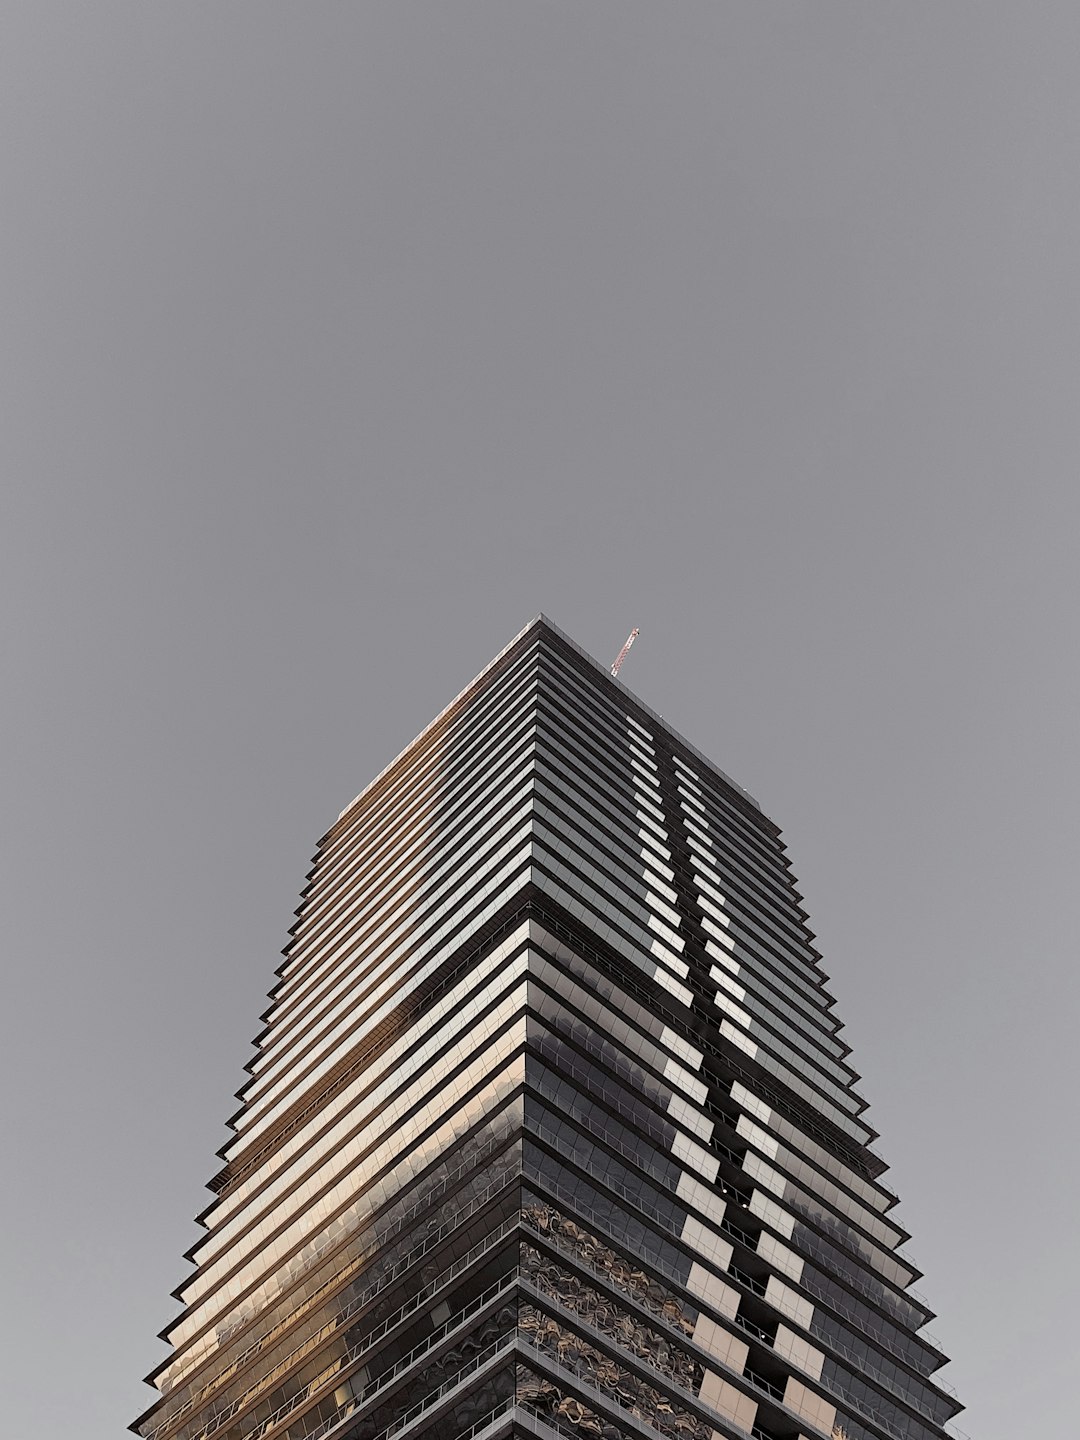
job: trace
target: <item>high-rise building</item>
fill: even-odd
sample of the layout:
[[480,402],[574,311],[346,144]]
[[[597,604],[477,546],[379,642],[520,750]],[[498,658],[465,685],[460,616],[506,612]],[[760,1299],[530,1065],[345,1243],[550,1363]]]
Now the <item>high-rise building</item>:
[[910,1287],[919,1274],[904,1252],[849,1055],[777,829],[753,800],[542,617],[526,628],[448,708],[344,810],[320,843],[218,1171],[178,1317],[165,1334],[173,1353],[151,1378],[161,1397],[133,1427],[145,1440],[496,1439],[514,1432],[550,1440],[746,1440],[938,1440],[959,1404],[932,1378],[945,1358],[923,1331],[930,1312]]

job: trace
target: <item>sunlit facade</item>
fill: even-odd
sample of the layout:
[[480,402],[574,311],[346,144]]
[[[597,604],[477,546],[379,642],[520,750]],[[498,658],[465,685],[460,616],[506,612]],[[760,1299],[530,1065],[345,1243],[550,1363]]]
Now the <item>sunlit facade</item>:
[[930,1313],[909,1287],[919,1274],[905,1254],[856,1081],[776,827],[752,800],[543,618],[533,623],[344,811],[320,843],[213,1191],[163,1365],[150,1378],[161,1396],[132,1429],[147,1440],[420,1440],[496,1440],[503,1435],[646,1440],[938,1440],[959,1404],[932,1378],[945,1358],[922,1331]]

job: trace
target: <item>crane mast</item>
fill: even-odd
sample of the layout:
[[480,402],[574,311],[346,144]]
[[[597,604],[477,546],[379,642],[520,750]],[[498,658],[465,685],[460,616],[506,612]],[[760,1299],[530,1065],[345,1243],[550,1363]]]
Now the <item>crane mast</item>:
[[622,665],[628,653],[639,633],[639,629],[635,627],[631,631],[615,660],[611,666],[611,675],[617,678]]

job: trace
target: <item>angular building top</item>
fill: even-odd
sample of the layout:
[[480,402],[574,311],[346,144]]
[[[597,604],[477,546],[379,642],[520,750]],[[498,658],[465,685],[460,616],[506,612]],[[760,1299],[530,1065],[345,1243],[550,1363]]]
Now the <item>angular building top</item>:
[[231,1126],[178,1316],[165,1333],[173,1353],[151,1378],[161,1397],[133,1428],[148,1440],[286,1440],[593,1436],[720,1440],[938,1440],[959,1405],[932,1377],[945,1358],[920,1332],[931,1315],[910,1287],[919,1274],[905,1255],[849,1054],[777,828],[748,795],[540,616],[341,813],[320,843]]

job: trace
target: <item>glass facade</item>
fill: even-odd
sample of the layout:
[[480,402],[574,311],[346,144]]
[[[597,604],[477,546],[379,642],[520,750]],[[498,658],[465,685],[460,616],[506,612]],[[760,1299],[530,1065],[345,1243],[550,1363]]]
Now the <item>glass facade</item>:
[[919,1277],[903,1243],[834,1005],[776,827],[749,797],[541,617],[526,629],[340,816],[319,845],[212,1190],[162,1366],[149,1378],[159,1397],[131,1429],[145,1440],[467,1439],[512,1435],[698,1440],[935,1440],[960,1407],[934,1376],[946,1359],[923,1332],[931,1315],[911,1287]]

